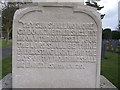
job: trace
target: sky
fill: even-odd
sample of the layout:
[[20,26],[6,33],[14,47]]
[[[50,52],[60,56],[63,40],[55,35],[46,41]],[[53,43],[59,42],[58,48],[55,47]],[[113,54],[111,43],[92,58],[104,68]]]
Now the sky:
[[111,28],[112,30],[116,30],[118,23],[118,3],[120,0],[102,0],[97,3],[101,6],[105,6],[104,7],[101,11],[100,9],[100,13],[105,14],[106,14],[103,20],[102,19],[102,24],[103,28]]

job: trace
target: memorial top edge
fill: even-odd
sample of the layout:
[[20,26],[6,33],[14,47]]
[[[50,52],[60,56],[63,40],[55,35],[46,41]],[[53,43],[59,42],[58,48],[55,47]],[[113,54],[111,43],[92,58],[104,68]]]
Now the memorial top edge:
[[96,10],[88,6],[80,4],[81,3],[73,3],[69,2],[71,3],[67,3],[63,2],[65,3],[61,2],[44,2],[40,3],[36,4],[38,5],[30,6],[29,8],[29,6],[25,8],[21,8],[16,11],[14,16],[14,20],[17,21],[25,14],[27,13],[35,10],[41,12],[45,9],[42,8],[47,7],[67,7],[72,8],[73,12],[78,13],[86,13],[87,14],[94,19],[97,25],[99,24],[101,27],[101,22],[100,15]]

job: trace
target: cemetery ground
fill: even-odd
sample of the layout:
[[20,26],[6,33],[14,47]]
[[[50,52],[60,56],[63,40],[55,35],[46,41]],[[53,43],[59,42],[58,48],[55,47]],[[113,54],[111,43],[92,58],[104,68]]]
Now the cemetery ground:
[[1,66],[0,67],[2,67],[2,75],[0,72],[0,79],[4,78],[7,74],[12,73],[12,56],[7,57],[5,59],[1,60],[0,61],[0,65],[3,65]]
[[106,54],[107,59],[102,59],[101,62],[101,74],[107,78],[111,83],[112,81],[112,85],[113,84],[118,88],[120,89],[120,83],[119,78],[120,72],[118,72],[118,69],[120,65],[120,62],[118,61],[119,55],[118,53],[115,53],[107,51]]
[[[0,38],[0,50],[2,51],[0,53],[1,56],[0,56],[0,79],[2,79],[7,74],[13,72],[9,70],[13,70],[10,68],[11,66],[10,65],[12,65],[12,61],[9,61],[13,59],[10,59],[11,58],[11,50],[10,50],[12,45],[12,40],[8,40],[8,42],[7,43],[5,39],[2,39]],[[2,55],[6,53],[6,55]],[[1,59],[5,57],[5,59]],[[6,70],[2,72],[2,70]],[[4,76],[4,73],[6,73]],[[2,74],[3,74],[3,77],[2,77]],[[2,60],[4,60],[3,62]],[[6,63],[4,64],[4,63]],[[8,70],[8,69],[10,69]],[[4,50],[5,50],[5,51]],[[9,56],[9,57],[8,57]],[[2,67],[3,66],[3,67]],[[2,68],[1,67],[2,67]],[[4,68],[5,68],[5,69]]]
[[[120,62],[118,62],[118,53],[115,53],[107,51],[106,52],[107,59],[102,59],[101,62],[101,74],[105,76],[105,77],[117,87],[120,89],[120,81],[118,79],[119,76],[117,75],[120,75],[120,72],[118,72],[118,66],[120,66]],[[0,79],[4,78],[7,74],[12,73],[12,56],[7,57],[5,59],[1,60],[0,61],[0,66],[2,63],[2,71],[3,69],[2,74],[0,72]]]
[[8,41],[7,43],[5,39],[0,39],[0,48],[10,46],[12,45],[12,40],[8,40]]

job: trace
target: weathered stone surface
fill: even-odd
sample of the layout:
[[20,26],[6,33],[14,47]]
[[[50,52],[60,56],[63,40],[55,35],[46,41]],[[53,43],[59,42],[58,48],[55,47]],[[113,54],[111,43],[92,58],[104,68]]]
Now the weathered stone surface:
[[7,75],[1,80],[0,81],[0,87],[1,85],[0,90],[2,90],[2,88],[12,88],[12,74],[11,73]]
[[69,3],[43,3],[36,7],[30,7],[18,10],[15,14],[14,18],[13,29],[13,84],[13,88],[99,88],[100,86],[100,74],[101,42],[101,38],[102,30],[101,26],[100,15],[94,10],[89,7],[85,6],[81,4]]
[[103,88],[116,88],[114,89],[118,90],[110,81],[103,76],[101,74],[100,83],[100,87]]
[[84,0],[33,0],[33,2],[80,2],[84,3]]
[[[104,88],[111,89],[112,87],[112,90],[115,89],[113,90],[118,90],[110,81],[103,76],[101,74],[100,81],[100,88]],[[3,88],[12,88],[12,82],[11,84],[12,80],[12,74],[10,74],[6,75],[3,79],[4,83],[3,84]],[[2,80],[0,80],[0,87],[1,85],[0,90],[2,89]]]
[[0,90],[2,89],[2,80],[0,80]]

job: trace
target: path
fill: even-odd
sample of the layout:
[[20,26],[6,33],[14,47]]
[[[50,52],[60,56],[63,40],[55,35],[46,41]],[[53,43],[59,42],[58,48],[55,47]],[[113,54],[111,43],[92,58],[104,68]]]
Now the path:
[[0,48],[0,60],[12,55],[12,46],[10,46],[6,47]]

